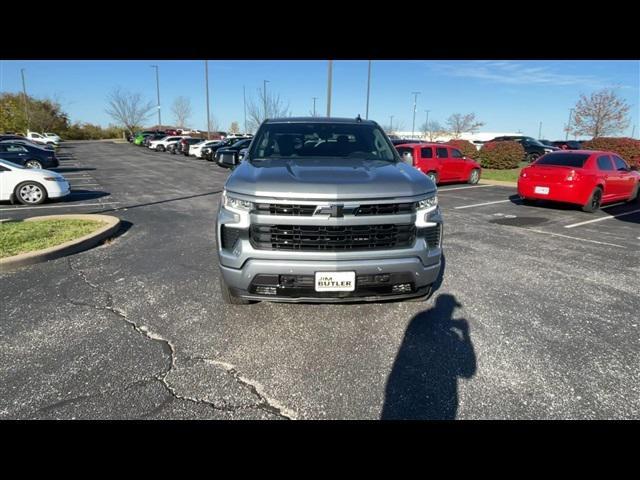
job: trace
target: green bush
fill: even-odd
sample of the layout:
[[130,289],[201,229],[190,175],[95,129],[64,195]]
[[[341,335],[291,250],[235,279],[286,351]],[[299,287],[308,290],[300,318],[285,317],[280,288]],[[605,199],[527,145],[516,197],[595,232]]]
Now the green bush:
[[479,151],[474,144],[466,140],[458,139],[453,139],[446,143],[449,145],[460,150],[463,155],[469,158],[477,159],[479,156]]
[[498,142],[488,142],[483,145],[479,152],[478,158],[483,168],[500,169],[511,169],[518,168],[519,164],[525,158],[525,153],[524,149],[520,143],[512,141],[500,141]]
[[619,138],[607,137],[600,137],[582,143],[582,148],[590,150],[600,150],[614,152],[624,159],[628,164],[640,167],[640,140],[638,140],[626,137]]

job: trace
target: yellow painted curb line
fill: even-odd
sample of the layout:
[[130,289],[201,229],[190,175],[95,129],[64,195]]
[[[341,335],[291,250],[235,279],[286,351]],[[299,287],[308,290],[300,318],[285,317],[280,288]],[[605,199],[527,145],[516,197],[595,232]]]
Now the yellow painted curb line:
[[120,223],[120,219],[113,216],[94,214],[63,214],[61,215],[52,215],[32,217],[23,221],[55,220],[64,219],[92,220],[105,222],[106,225],[91,233],[82,237],[48,248],[16,255],[0,259],[0,271],[3,272],[17,268],[58,258],[83,251],[92,248],[113,235],[119,227]]

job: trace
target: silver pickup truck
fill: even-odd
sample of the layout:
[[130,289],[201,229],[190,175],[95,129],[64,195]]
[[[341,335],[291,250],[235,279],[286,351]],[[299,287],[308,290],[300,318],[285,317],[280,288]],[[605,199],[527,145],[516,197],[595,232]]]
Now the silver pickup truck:
[[222,295],[226,303],[243,304],[262,300],[292,302],[335,302],[376,301],[407,298],[422,300],[428,297],[441,269],[443,227],[436,187],[428,177],[402,160],[386,135],[376,122],[366,120],[312,117],[273,119],[263,121],[241,163],[234,152],[225,153],[219,160],[221,165],[234,168],[225,185],[218,214],[216,228]]

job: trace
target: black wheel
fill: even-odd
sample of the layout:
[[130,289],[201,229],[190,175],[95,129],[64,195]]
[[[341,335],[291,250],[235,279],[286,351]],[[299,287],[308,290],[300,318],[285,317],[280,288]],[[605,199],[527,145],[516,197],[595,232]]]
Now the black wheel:
[[469,184],[477,184],[479,181],[480,177],[480,173],[479,169],[473,169],[470,173],[470,175],[468,181]]
[[26,168],[37,169],[42,169],[42,165],[40,161],[32,159],[31,160],[27,160],[24,165]]
[[531,163],[537,160],[540,156],[540,154],[534,152],[527,155],[527,160],[530,164]]
[[229,288],[225,283],[221,276],[219,279],[219,283],[221,291],[223,301],[225,304],[238,305],[247,305],[252,303],[251,301],[238,297],[234,296],[231,292]]
[[438,177],[436,172],[430,172],[426,174],[434,183],[435,184],[437,185],[438,181]]
[[14,192],[16,199],[21,203],[25,205],[37,205],[43,203],[47,197],[47,192],[44,186],[37,182],[31,181],[26,181],[19,184],[16,188]]
[[166,148],[162,145],[158,145],[156,148],[156,150],[162,152],[166,151]]
[[588,201],[582,208],[583,211],[590,213],[597,211],[600,207],[602,199],[602,190],[600,187],[596,187],[592,193]]

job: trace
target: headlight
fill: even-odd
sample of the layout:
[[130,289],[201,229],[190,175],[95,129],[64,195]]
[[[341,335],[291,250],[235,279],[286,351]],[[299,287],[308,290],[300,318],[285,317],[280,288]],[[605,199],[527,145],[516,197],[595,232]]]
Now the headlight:
[[544,152],[546,153],[550,153],[554,151],[553,149],[548,148],[544,148]]
[[431,210],[436,208],[438,204],[437,195],[433,196],[425,199],[418,202],[417,203],[417,209],[427,209]]
[[226,208],[245,211],[251,211],[253,208],[253,203],[249,201],[244,200],[231,196],[230,197],[225,191],[223,194],[223,204]]

